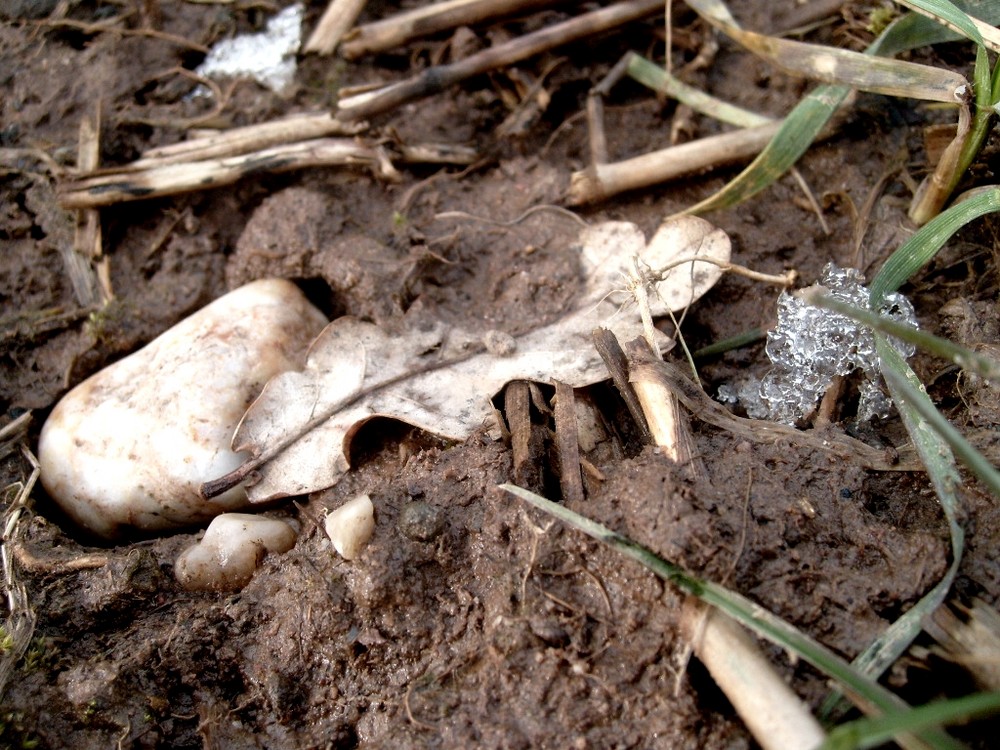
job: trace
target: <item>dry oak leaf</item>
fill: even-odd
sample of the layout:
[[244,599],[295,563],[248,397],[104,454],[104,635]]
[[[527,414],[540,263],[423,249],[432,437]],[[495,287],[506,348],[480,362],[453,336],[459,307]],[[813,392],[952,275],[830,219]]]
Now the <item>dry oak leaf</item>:
[[[730,257],[730,240],[725,233],[699,217],[683,217],[667,221],[648,244],[638,226],[625,222],[607,222],[584,229],[576,241],[584,282],[575,306],[559,320],[516,337],[511,352],[480,346],[481,336],[443,326],[391,336],[377,325],[347,316],[332,321],[311,345],[304,370],[276,375],[249,408],[235,431],[232,450],[249,452],[249,458],[238,471],[203,486],[203,494],[210,497],[215,490],[245,479],[252,503],[324,489],[335,484],[347,470],[350,441],[364,422],[376,417],[390,417],[445,438],[463,440],[492,418],[491,398],[512,380],[562,381],[579,388],[608,378],[606,369],[590,338],[594,328],[603,325],[625,340],[642,334],[641,321],[623,288],[637,269],[648,285],[650,312],[658,316],[687,307],[716,283]],[[696,261],[708,257],[716,263]]]

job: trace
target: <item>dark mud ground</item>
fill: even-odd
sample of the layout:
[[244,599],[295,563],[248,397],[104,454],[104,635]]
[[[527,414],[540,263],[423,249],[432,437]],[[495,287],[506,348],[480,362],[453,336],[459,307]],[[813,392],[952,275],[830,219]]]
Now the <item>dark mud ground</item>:
[[[385,421],[368,426],[354,443],[354,468],[339,486],[288,506],[304,523],[294,550],[268,559],[243,592],[197,595],[180,590],[171,577],[173,559],[195,532],[106,548],[78,538],[37,486],[14,551],[38,626],[3,695],[0,747],[584,747],[736,748],[754,746],[738,718],[696,661],[680,674],[685,645],[677,633],[680,596],[639,566],[528,509],[495,488],[513,477],[510,448],[481,436],[455,446]],[[49,409],[67,389],[237,284],[270,274],[299,279],[326,310],[388,321],[417,303],[470,327],[516,329],[557,315],[572,291],[576,271],[558,238],[568,231],[565,218],[544,212],[511,227],[433,217],[452,210],[509,221],[536,204],[558,202],[570,172],[586,164],[586,129],[580,113],[586,92],[627,49],[663,49],[653,21],[558,52],[566,58],[547,78],[550,107],[513,136],[499,137],[510,77],[496,73],[377,119],[373,125],[404,140],[474,145],[485,158],[474,170],[409,168],[400,184],[386,185],[361,172],[334,168],[248,179],[230,188],[106,209],[102,216],[116,302],[96,319],[81,313],[63,266],[74,218],[57,205],[52,174],[24,151],[5,151],[0,181],[0,422],[33,409],[29,449]],[[693,483],[651,448],[643,448],[610,387],[590,389],[614,436],[586,456],[604,478],[585,475],[586,500],[578,509],[708,577],[726,582],[850,659],[940,578],[948,561],[947,527],[923,474],[876,474],[790,444],[752,444],[695,422],[695,440],[709,479]],[[106,109],[101,162],[114,165],[182,135],[168,124],[205,111],[181,98],[193,84],[165,70],[196,65],[201,54],[164,40],[17,21],[0,24],[0,147],[43,150],[59,163],[72,163],[79,121],[99,98]],[[828,235],[787,178],[742,207],[709,217],[733,238],[735,261],[766,272],[796,268],[808,284],[828,260],[872,271],[910,230],[904,215],[910,194],[898,166],[917,179],[927,170],[921,126],[939,116],[910,102],[862,97],[839,137],[812,150],[799,166],[823,207]],[[961,236],[908,288],[924,327],[971,344],[997,344],[997,223],[988,221]],[[357,64],[310,59],[301,63],[294,92],[280,98],[247,81],[236,86],[221,118],[240,125],[330,104],[338,85],[395,77],[443,50],[438,38]],[[100,3],[71,3],[69,19],[89,24],[118,13],[203,45],[263,22],[262,4]],[[726,277],[688,314],[683,330],[694,348],[774,321],[775,289]],[[769,71],[724,41],[711,67],[691,73],[691,82],[753,109],[780,115],[808,86]],[[958,592],[1000,601],[1000,513],[972,482],[963,494],[968,545]],[[621,85],[608,103],[608,130],[615,157],[664,146],[676,109],[632,85]],[[581,212],[587,220],[629,219],[650,233],[662,219],[721,186],[725,172],[623,197]],[[914,366],[949,416],[962,428],[997,428],[996,394],[966,382],[939,362],[918,356]],[[369,492],[377,506],[377,533],[360,559],[349,564],[335,558],[314,518],[358,491]],[[910,655],[889,672],[890,684],[914,702],[973,689],[960,669]],[[702,364],[708,388],[767,366],[760,343]],[[767,649],[799,694],[818,707],[826,687],[815,671]],[[440,523],[428,541],[415,541],[397,524],[402,507],[417,500],[435,508]],[[752,29],[773,29],[793,3],[742,3],[741,17]],[[693,59],[706,30],[678,10],[677,64]],[[834,43],[864,32],[838,15],[811,38]],[[887,179],[856,257],[858,212],[885,174]],[[0,462],[2,486],[27,478],[29,464],[16,452]],[[945,46],[924,60],[955,66],[966,60],[967,49]],[[540,490],[558,494],[552,461],[541,452]],[[988,747],[992,729],[978,725],[962,735],[974,745]],[[514,21],[477,34],[483,42],[524,28]],[[889,422],[879,438],[899,442],[899,425]],[[974,178],[985,180],[992,169],[988,152]],[[551,57],[521,67],[538,74]],[[312,2],[306,16],[314,22],[323,4]],[[54,308],[70,314],[51,325]]]

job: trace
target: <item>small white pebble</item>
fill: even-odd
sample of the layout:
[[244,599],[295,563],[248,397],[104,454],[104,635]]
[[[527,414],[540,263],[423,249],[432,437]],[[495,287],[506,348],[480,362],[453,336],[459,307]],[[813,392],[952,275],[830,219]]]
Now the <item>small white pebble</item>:
[[325,529],[338,553],[347,560],[355,559],[372,536],[375,528],[374,507],[368,494],[361,494],[328,514],[325,521]]
[[229,450],[233,433],[248,404],[274,374],[299,367],[306,347],[328,322],[291,281],[274,279],[255,281],[220,298],[174,326],[139,351],[107,367],[74,388],[55,407],[42,429],[38,455],[43,486],[70,518],[91,533],[110,539],[123,538],[129,530],[156,531],[204,523],[222,512],[238,510],[249,505],[244,488],[238,487],[208,502],[199,496],[200,484],[223,475],[239,466],[246,457]]
[[184,551],[175,562],[175,575],[179,583],[188,590],[237,590],[246,585],[267,553],[284,553],[294,546],[297,532],[285,521],[249,514],[227,513],[218,516],[211,522],[202,540]]

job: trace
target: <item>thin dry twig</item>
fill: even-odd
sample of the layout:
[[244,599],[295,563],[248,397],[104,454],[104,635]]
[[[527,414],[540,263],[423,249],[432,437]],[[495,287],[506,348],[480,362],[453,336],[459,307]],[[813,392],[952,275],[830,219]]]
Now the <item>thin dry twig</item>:
[[387,50],[403,44],[412,39],[446,30],[494,19],[554,4],[554,0],[446,0],[420,6],[379,21],[358,26],[347,33],[341,46],[341,55],[350,60],[371,53]]
[[[30,22],[38,26],[58,28],[73,28],[89,34],[108,33],[116,33],[125,36],[139,36],[157,39],[179,46],[206,54],[210,51],[208,47],[183,37],[154,29],[146,28],[130,29],[114,25],[114,21],[99,23],[89,23],[68,19],[43,19]],[[113,21],[122,20],[121,15]]]
[[385,150],[378,146],[370,146],[348,139],[321,138],[278,146],[234,157],[172,164],[141,170],[130,168],[102,171],[68,180],[59,189],[60,204],[68,208],[85,208],[159,197],[231,184],[244,177],[261,172],[280,172],[318,166],[343,165],[360,165],[368,167],[384,180],[396,181],[399,177]]
[[662,0],[626,0],[523,36],[510,42],[495,46],[452,64],[433,66],[406,80],[380,88],[374,91],[342,99],[336,112],[341,119],[356,120],[385,112],[410,101],[437,93],[454,84],[497,68],[508,66],[555,47],[597,34],[652,14],[662,8]]
[[[114,297],[111,287],[109,259],[104,255],[100,214],[96,209],[82,209],[77,212],[73,246],[64,251],[64,260],[79,304],[84,307],[105,304]],[[81,120],[79,132],[78,168],[83,171],[95,171],[99,165],[101,120],[102,104],[98,101],[91,116],[86,116]]]
[[308,112],[267,122],[236,128],[146,151],[141,158],[126,167],[134,170],[174,163],[229,157],[284,144],[330,136],[355,136],[368,126],[364,123],[343,123],[327,112]]
[[303,49],[304,53],[317,53],[321,55],[330,55],[337,47],[343,37],[351,28],[368,0],[331,0],[317,26],[309,38]]
[[4,494],[8,501],[4,509],[0,542],[0,564],[3,574],[3,593],[6,600],[6,613],[0,628],[2,643],[0,650],[0,698],[4,692],[15,666],[29,645],[35,627],[36,619],[27,591],[19,576],[12,552],[12,547],[20,537],[20,519],[40,474],[40,468],[36,458],[23,444],[24,430],[31,418],[28,412],[16,429],[9,432],[10,440],[20,442],[22,455],[32,469],[26,481],[13,484],[6,488]]

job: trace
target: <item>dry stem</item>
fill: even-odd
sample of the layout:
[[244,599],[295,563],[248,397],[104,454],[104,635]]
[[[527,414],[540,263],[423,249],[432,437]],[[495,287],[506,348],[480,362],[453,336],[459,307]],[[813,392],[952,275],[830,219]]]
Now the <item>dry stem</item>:
[[347,33],[341,47],[341,54],[348,59],[354,59],[366,54],[390,49],[418,37],[433,34],[437,32],[554,4],[554,0],[447,0],[424,5],[379,21],[359,26]]
[[454,84],[497,68],[508,66],[557,46],[566,44],[610,29],[651,14],[662,9],[662,0],[626,0],[526,35],[507,43],[495,46],[455,63],[431,67],[411,78],[376,90],[341,100],[337,115],[346,120],[354,120],[385,112],[412,100],[437,93]]
[[626,191],[651,186],[687,175],[703,173],[712,169],[748,159],[760,152],[777,132],[781,124],[777,122],[700,139],[692,142],[670,147],[618,162],[593,164],[585,169],[572,174],[568,195],[569,205],[580,205],[601,201]]
[[690,641],[695,653],[730,701],[754,737],[764,750],[812,750],[826,739],[822,728],[803,703],[774,670],[753,639],[731,618],[689,596],[682,609],[681,628],[684,637]]
[[366,3],[366,0],[331,0],[316,28],[308,40],[303,51],[307,53],[317,53],[323,55],[329,55],[335,50],[340,41],[351,28]]
[[310,112],[244,127],[240,127],[146,151],[140,159],[126,166],[136,170],[173,163],[229,157],[284,144],[330,136],[354,136],[367,126],[363,123],[343,123],[326,112]]
[[171,195],[194,190],[208,189],[233,183],[242,178],[255,173],[288,171],[313,166],[344,165],[360,164],[370,167],[383,179],[394,180],[399,178],[385,150],[378,146],[368,146],[349,139],[323,138],[281,145],[235,157],[171,164],[138,170],[131,166],[78,177],[60,187],[60,202],[66,208],[86,208]]

